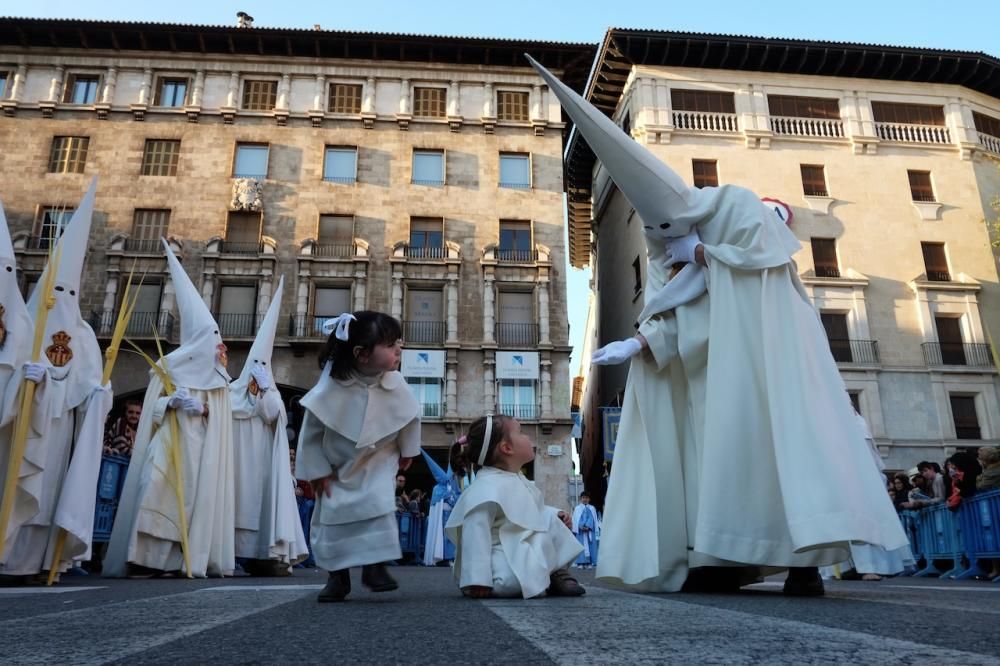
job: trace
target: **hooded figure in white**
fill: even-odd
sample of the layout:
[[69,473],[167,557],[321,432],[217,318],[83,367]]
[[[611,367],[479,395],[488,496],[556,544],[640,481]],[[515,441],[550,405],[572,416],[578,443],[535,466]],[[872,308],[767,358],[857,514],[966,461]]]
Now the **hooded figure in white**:
[[[283,289],[283,277],[258,332],[240,376],[229,387],[234,422],[233,428],[236,502],[235,507],[235,552],[237,557],[253,560],[273,561],[284,568],[308,557],[308,548],[302,528],[295,495],[295,480],[290,469],[290,456],[286,428],[287,420],[284,406],[270,370],[275,336],[279,320]],[[254,567],[248,563],[243,566],[248,573],[279,573],[270,568]]]
[[[738,565],[813,567],[845,560],[851,540],[875,544],[891,550],[908,543],[859,429],[819,319],[799,279],[792,256],[801,246],[787,227],[787,207],[770,205],[742,187],[694,188],[535,61],[531,61],[643,222],[648,252],[648,274],[638,336],[608,345],[594,353],[594,364],[621,363],[634,356],[626,385],[614,462],[606,502],[598,576],[655,591],[679,591],[692,567]],[[670,280],[671,266],[687,264]]]
[[[19,473],[17,498],[8,528],[4,554],[0,554],[0,574],[26,576],[49,570],[60,528],[68,533],[58,567],[63,572],[76,560],[90,559],[96,495],[103,441],[103,426],[113,400],[110,384],[101,387],[103,357],[94,332],[82,317],[79,305],[81,275],[87,250],[96,189],[95,178],[58,241],[52,257],[26,307],[29,316],[36,316],[48,273],[56,270],[52,296],[55,302],[47,317],[39,363],[26,363],[10,376],[4,396],[2,422],[12,423],[20,406],[18,387],[27,379],[37,382],[24,456]],[[29,337],[24,355],[27,361],[34,330],[18,333]],[[5,434],[3,459],[8,457],[11,439]],[[14,316],[19,308],[6,291]],[[13,348],[0,353],[21,354]]]
[[[181,323],[181,345],[158,363],[169,375],[176,391],[169,396],[157,375],[151,371],[131,460],[103,567],[104,576],[119,577],[129,574],[129,564],[143,567],[135,573],[155,571],[182,571],[196,577],[231,575],[235,567],[234,539],[235,529],[232,415],[229,396],[230,377],[226,371],[227,351],[219,332],[219,327],[179,261],[164,240],[164,247],[175,291]],[[171,443],[169,411],[176,410],[178,424],[191,571],[185,572],[181,544],[181,524],[169,455]]]

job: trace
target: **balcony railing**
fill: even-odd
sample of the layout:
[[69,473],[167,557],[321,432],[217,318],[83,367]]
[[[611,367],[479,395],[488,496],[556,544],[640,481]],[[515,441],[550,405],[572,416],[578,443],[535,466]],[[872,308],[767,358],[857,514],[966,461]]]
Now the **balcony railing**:
[[289,319],[289,336],[295,338],[309,338],[321,340],[325,340],[328,336],[323,332],[323,324],[334,315],[328,316],[302,315],[292,315]]
[[877,340],[867,340],[830,339],[829,343],[832,355],[837,363],[844,363],[860,365],[880,365],[880,358]]
[[927,269],[926,274],[928,281],[941,282],[950,282],[951,280],[950,272],[938,270],[931,270]]
[[818,264],[815,267],[815,273],[817,277],[826,278],[841,278],[841,273],[838,266]]
[[538,261],[538,252],[534,250],[500,249],[496,249],[496,257],[497,261],[503,263],[531,263]]
[[978,132],[978,136],[981,144],[988,150],[994,153],[1000,154],[1000,138],[984,132]]
[[445,338],[446,328],[445,322],[441,321],[403,321],[403,339],[405,344],[443,344]]
[[994,362],[989,344],[979,343],[950,343],[928,342],[921,345],[924,355],[925,361],[928,366],[962,366],[978,368],[994,368]]
[[443,416],[445,412],[445,407],[443,403],[425,403],[421,403],[422,409],[422,417],[439,418]]
[[434,179],[411,179],[411,184],[416,185],[436,187],[443,187],[445,183],[444,180]]
[[251,337],[255,335],[263,316],[255,314],[231,313],[214,313],[215,321],[219,324],[220,333],[223,338],[232,337]]
[[248,255],[257,256],[263,252],[263,243],[259,242],[245,242],[223,241],[219,243],[219,251],[221,254],[236,255]]
[[[126,337],[133,338],[149,338],[158,337],[162,339],[170,338],[173,334],[174,318],[170,312],[133,312],[126,328]],[[109,336],[113,331],[119,312],[115,311],[92,311],[89,323],[98,336]]]
[[407,245],[405,248],[405,255],[407,258],[420,259],[444,259],[447,255],[447,248],[440,246],[413,246]]
[[532,347],[538,344],[538,324],[514,323],[497,323],[495,327],[495,337],[498,344],[502,346],[517,347]]
[[497,405],[499,413],[518,419],[538,419],[541,412],[540,405],[532,404],[515,404],[501,403]]
[[124,247],[125,251],[130,252],[155,254],[159,254],[163,253],[162,246],[160,239],[137,239],[129,238],[125,240]]
[[519,181],[512,181],[506,182],[501,180],[497,185],[501,188],[512,189],[516,189],[527,190],[532,188],[529,182]]
[[323,181],[328,182],[342,184],[353,184],[357,182],[356,176],[324,176]]
[[876,135],[882,140],[913,143],[946,144],[951,144],[950,132],[946,126],[910,124],[906,123],[895,123],[875,122]]
[[839,120],[796,117],[770,116],[770,129],[776,134],[791,136],[828,138],[844,138],[843,122]]
[[676,129],[681,130],[734,133],[739,131],[737,114],[707,112],[685,111],[676,111],[672,112],[673,123]]
[[318,243],[313,245],[312,252],[313,256],[320,257],[349,257],[354,256],[356,252],[356,246],[352,243],[337,243],[333,244],[327,243]]

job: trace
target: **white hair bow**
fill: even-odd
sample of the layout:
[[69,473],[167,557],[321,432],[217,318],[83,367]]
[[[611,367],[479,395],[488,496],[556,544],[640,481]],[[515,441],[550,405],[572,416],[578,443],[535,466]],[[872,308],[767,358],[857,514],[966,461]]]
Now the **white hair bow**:
[[351,321],[356,321],[356,317],[352,314],[346,312],[334,318],[326,320],[323,324],[322,329],[324,334],[328,335],[334,332],[337,339],[343,341],[347,341],[349,337],[349,325]]

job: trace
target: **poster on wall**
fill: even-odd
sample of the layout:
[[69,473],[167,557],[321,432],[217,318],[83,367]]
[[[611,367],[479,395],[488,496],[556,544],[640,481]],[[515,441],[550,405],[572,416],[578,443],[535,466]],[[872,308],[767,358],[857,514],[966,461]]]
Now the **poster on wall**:
[[614,454],[621,415],[621,407],[601,407],[604,456],[604,461],[612,461]]
[[496,379],[514,379],[535,380],[539,379],[539,352],[507,352],[497,351],[496,356]]
[[405,349],[402,353],[400,371],[403,376],[409,378],[443,378],[445,374],[445,350],[417,350]]

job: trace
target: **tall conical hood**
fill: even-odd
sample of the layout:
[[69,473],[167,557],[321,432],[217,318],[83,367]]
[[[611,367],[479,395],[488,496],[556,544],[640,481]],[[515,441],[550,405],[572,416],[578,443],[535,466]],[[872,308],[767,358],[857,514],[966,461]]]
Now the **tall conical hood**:
[[526,55],[531,64],[546,82],[608,173],[642,219],[647,228],[651,228],[663,236],[678,237],[687,234],[699,219],[690,219],[686,214],[695,206],[700,190],[690,187],[673,171],[654,155],[634,140],[596,108],[567,86],[531,57]]
[[29,359],[32,341],[33,325],[19,288],[16,270],[16,260],[2,204],[0,202],[0,365],[5,365],[12,369],[20,368]]
[[52,364],[55,376],[66,376],[66,407],[72,408],[82,403],[100,383],[103,372],[103,358],[93,330],[83,319],[79,305],[79,297],[83,266],[88,248],[97,182],[95,177],[56,243],[49,260],[27,305],[29,316],[37,317],[39,300],[45,297],[43,287],[50,272],[55,271],[53,290],[54,305],[48,313],[42,340],[43,357],[39,360]]
[[282,275],[268,310],[258,329],[256,336],[240,375],[231,387],[233,391],[242,391],[250,384],[252,368],[256,365],[263,365],[273,372],[271,364],[275,337],[279,323],[283,292],[283,277]]
[[442,469],[438,463],[421,447],[421,453],[425,461],[433,475],[437,484],[445,484],[449,482],[451,478],[451,474]]
[[174,289],[181,326],[180,347],[166,356],[167,369],[175,385],[193,389],[209,390],[227,386],[230,380],[222,359],[225,349],[217,323],[181,264],[164,239],[163,244]]

